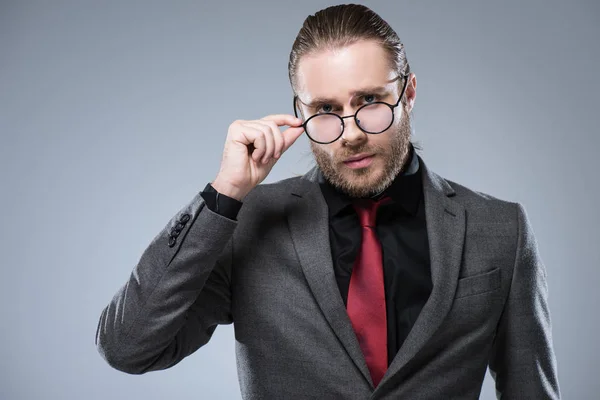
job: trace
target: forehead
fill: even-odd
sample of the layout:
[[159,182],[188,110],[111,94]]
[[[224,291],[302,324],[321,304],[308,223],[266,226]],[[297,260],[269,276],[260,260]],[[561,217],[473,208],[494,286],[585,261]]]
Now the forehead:
[[302,100],[308,102],[315,98],[330,97],[341,100],[348,99],[352,91],[359,90],[366,87],[383,86],[388,86],[390,91],[395,87],[393,83],[387,83],[396,77],[397,73],[390,67],[385,50],[381,45],[373,41],[359,41],[348,46],[331,50],[324,50],[306,55],[299,61],[296,75],[297,91]]

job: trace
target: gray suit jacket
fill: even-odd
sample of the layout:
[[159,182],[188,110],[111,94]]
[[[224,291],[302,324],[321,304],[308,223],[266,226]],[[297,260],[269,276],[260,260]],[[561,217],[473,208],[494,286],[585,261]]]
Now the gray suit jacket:
[[144,251],[130,278],[101,313],[96,335],[97,349],[112,367],[133,374],[169,368],[208,342],[218,324],[234,324],[239,385],[244,399],[478,399],[488,363],[499,395],[504,399],[559,399],[556,359],[553,350],[545,268],[523,206],[468,189],[429,170],[419,156],[423,175],[424,201],[431,259],[433,290],[418,319],[380,383],[375,389],[335,281],[328,236],[328,210],[318,184],[319,174],[316,167],[303,176],[257,186],[245,199],[236,222],[209,210],[199,193],[168,222]]

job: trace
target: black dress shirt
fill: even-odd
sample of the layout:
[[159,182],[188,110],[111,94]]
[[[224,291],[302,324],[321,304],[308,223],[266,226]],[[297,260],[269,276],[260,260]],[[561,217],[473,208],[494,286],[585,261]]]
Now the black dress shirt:
[[[391,197],[392,202],[381,205],[378,211],[376,232],[382,246],[388,339],[388,366],[402,345],[420,313],[432,290],[428,241],[425,218],[420,165],[413,146],[407,163],[391,185],[383,194]],[[341,296],[346,306],[352,268],[361,244],[361,230],[358,217],[351,204],[351,198],[339,192],[324,180],[320,186],[329,210],[329,234],[334,270]],[[235,221],[243,202],[218,193],[209,182],[201,193],[209,209]]]

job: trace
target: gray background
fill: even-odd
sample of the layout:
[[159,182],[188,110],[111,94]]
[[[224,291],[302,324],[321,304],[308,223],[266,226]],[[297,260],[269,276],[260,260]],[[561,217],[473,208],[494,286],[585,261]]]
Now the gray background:
[[[334,2],[307,0],[290,2],[194,1],[17,1],[0,3],[1,263],[0,294],[0,399],[240,399],[235,364],[233,326],[220,326],[208,345],[169,370],[134,377],[111,369],[96,352],[94,336],[101,310],[127,278],[146,246],[168,220],[216,175],[227,127],[235,119],[255,119],[271,113],[291,113],[291,92],[287,79],[287,56],[305,16]],[[414,130],[429,166],[443,176],[482,192],[526,205],[548,273],[554,340],[564,398],[595,399],[600,385],[598,378],[599,277],[598,142],[600,6],[597,1],[471,1],[365,1],[398,31],[418,80]],[[267,179],[267,183],[304,172],[313,164],[305,135],[287,152]],[[481,398],[495,398],[489,373]]]

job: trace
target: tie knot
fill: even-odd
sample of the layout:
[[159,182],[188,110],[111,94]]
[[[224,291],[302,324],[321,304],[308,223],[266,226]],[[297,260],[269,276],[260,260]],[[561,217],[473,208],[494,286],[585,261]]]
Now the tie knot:
[[353,206],[357,213],[359,217],[360,223],[362,227],[370,227],[374,228],[376,225],[376,221],[377,211],[380,205],[384,204],[392,199],[389,197],[384,197],[376,201],[369,199],[364,199],[358,200],[354,202]]

